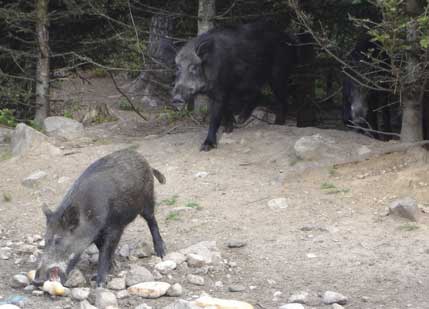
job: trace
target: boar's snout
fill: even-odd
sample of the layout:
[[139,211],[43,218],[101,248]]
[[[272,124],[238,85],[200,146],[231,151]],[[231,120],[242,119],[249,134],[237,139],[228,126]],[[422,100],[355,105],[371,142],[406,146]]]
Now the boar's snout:
[[45,281],[49,280],[50,281],[58,281],[64,284],[66,280],[66,277],[64,271],[62,271],[59,267],[53,266],[55,267],[52,267],[47,270],[43,268],[39,268],[36,272],[34,279],[32,280],[32,284],[37,287],[39,287],[43,285]]
[[179,106],[183,106],[185,103],[185,101],[181,95],[175,95],[172,100],[172,104],[177,107]]

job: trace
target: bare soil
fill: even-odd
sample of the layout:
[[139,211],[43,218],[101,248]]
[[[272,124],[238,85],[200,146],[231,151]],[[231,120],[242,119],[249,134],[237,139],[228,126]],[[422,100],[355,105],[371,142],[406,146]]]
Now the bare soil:
[[[41,209],[43,202],[54,208],[59,203],[67,189],[89,164],[102,156],[122,148],[136,145],[152,166],[163,172],[168,180],[166,185],[156,185],[158,205],[157,216],[161,231],[170,253],[204,240],[216,240],[224,259],[237,265],[205,276],[206,284],[202,288],[186,284],[185,272],[174,273],[167,281],[183,283],[185,290],[184,298],[206,292],[216,297],[245,300],[260,308],[279,308],[293,292],[309,291],[314,299],[306,308],[329,308],[321,304],[317,296],[327,290],[340,292],[350,298],[346,308],[429,309],[429,236],[427,215],[423,213],[421,222],[415,224],[388,216],[386,209],[391,201],[404,196],[414,197],[422,209],[429,209],[429,169],[425,153],[413,152],[386,154],[355,163],[334,164],[356,158],[357,150],[364,145],[375,152],[390,147],[390,143],[376,141],[352,132],[294,127],[292,123],[287,126],[275,126],[261,123],[253,126],[237,129],[230,135],[221,135],[218,148],[207,153],[198,151],[208,129],[187,121],[170,123],[164,120],[143,121],[130,112],[120,111],[114,107],[118,99],[113,92],[102,98],[110,102],[120,119],[116,122],[103,124],[87,128],[87,138],[61,144],[63,155],[55,157],[45,156],[8,159],[0,162],[0,194],[7,193],[13,199],[6,201],[0,195],[0,248],[12,240],[14,249],[29,236],[44,233],[45,222]],[[22,308],[62,308],[79,305],[66,299],[34,296],[10,287],[9,280],[14,274],[36,268],[36,264],[27,262],[28,255],[15,252],[10,260],[0,260],[0,296],[4,299],[21,294],[27,299]],[[302,161],[295,158],[293,146],[298,138],[318,133],[332,139],[338,151],[315,162]],[[120,244],[132,244],[143,240],[151,242],[146,223],[140,217],[128,227]],[[172,302],[173,298],[164,297],[156,300],[130,299],[120,300],[120,308],[131,308],[144,302],[158,309]],[[36,170],[46,171],[48,176],[39,187],[31,189],[22,186],[21,181]],[[285,197],[288,208],[269,208],[268,200]],[[237,249],[228,249],[224,243],[231,240],[245,241],[247,246]],[[237,293],[228,292],[228,286],[237,283],[246,286],[246,291]],[[134,262],[149,267],[150,259],[141,259]],[[124,260],[119,265],[124,269],[132,262]],[[197,177],[197,172],[208,172],[206,177]],[[223,287],[215,287],[215,281],[223,281]],[[275,299],[273,295],[277,290],[283,293]]]

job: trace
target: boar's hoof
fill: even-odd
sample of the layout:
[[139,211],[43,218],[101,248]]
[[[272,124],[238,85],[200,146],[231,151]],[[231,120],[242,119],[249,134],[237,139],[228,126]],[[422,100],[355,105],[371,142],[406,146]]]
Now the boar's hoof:
[[159,243],[161,244],[156,244],[155,247],[155,252],[157,256],[163,258],[166,254],[166,246],[164,242]]
[[212,149],[217,147],[217,144],[213,143],[205,142],[201,145],[200,150],[200,151],[204,151],[206,152],[211,150]]

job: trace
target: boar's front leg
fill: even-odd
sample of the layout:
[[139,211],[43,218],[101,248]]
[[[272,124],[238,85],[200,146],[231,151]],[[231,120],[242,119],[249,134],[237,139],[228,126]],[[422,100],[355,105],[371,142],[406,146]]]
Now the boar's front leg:
[[154,202],[151,201],[146,204],[143,211],[141,215],[145,220],[150,230],[153,242],[155,252],[158,257],[164,257],[166,253],[166,247],[164,242],[160,234],[159,229],[154,213]]
[[201,151],[208,151],[212,149],[217,147],[217,140],[216,135],[221,123],[222,117],[223,108],[222,107],[222,102],[217,100],[210,103],[210,121],[208,133],[207,137],[203,144],[201,145],[200,150]]
[[101,287],[105,284],[107,275],[111,267],[114,254],[123,232],[123,227],[118,227],[112,226],[101,232],[103,233],[98,236],[98,238],[95,243],[99,249],[99,256],[97,274],[97,279],[96,281],[97,287]]

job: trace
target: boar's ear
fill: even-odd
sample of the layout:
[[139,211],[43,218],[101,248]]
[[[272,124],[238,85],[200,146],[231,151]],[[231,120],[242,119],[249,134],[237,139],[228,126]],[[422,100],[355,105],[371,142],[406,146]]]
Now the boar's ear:
[[65,208],[64,212],[60,220],[61,220],[61,224],[64,228],[65,229],[72,231],[78,226],[80,217],[79,210],[78,208],[72,205],[69,205],[69,206]]
[[53,214],[52,209],[51,211],[46,203],[43,203],[42,208],[42,210],[45,215],[47,220],[49,220],[49,219],[52,215]]
[[214,41],[213,39],[209,37],[204,37],[206,38],[202,38],[202,39],[196,47],[195,51],[198,57],[202,59],[202,60],[206,60],[209,53],[213,50],[214,46]]

